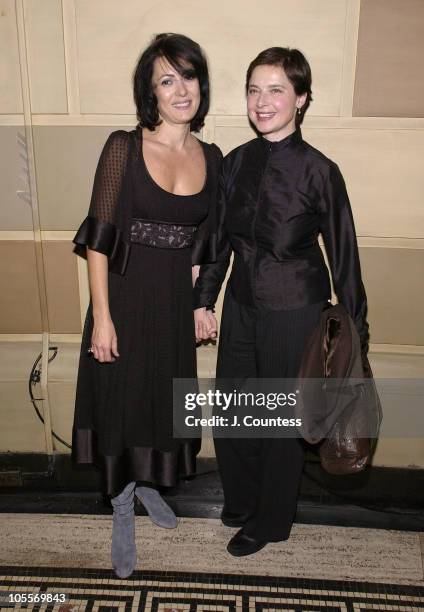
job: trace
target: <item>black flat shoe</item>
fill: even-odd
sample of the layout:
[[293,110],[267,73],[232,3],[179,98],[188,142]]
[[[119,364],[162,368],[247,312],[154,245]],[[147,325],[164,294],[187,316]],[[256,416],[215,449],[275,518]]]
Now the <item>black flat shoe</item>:
[[223,508],[221,515],[221,521],[225,526],[230,527],[239,528],[244,526],[252,515],[246,514],[239,514],[228,512]]
[[238,557],[254,554],[260,550],[265,547],[268,542],[255,539],[245,534],[241,528],[233,537],[229,542],[227,546],[227,551],[232,555]]

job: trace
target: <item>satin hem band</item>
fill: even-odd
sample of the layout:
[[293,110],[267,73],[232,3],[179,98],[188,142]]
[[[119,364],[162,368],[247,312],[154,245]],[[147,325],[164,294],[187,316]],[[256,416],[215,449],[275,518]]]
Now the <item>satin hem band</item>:
[[101,469],[103,474],[105,493],[113,496],[119,493],[129,481],[143,481],[166,487],[175,487],[180,477],[187,477],[194,476],[196,472],[196,455],[198,451],[196,444],[197,440],[193,442],[182,440],[179,451],[163,451],[147,447],[128,447],[119,455],[105,455],[99,452],[96,432],[91,429],[74,429],[72,437],[72,461],[77,464],[91,464]]

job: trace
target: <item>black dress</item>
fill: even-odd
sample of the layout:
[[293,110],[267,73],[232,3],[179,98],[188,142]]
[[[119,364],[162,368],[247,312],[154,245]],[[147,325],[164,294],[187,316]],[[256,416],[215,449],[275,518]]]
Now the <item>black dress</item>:
[[75,408],[72,457],[76,463],[92,463],[103,469],[106,492],[114,497],[130,481],[142,481],[164,486],[174,486],[180,477],[195,474],[195,458],[200,448],[200,440],[184,440],[173,438],[172,398],[172,381],[173,377],[196,378],[196,362],[192,284],[192,264],[213,261],[213,228],[211,222],[219,168],[222,155],[216,146],[202,143],[207,168],[205,183],[199,194],[185,196],[175,195],[164,190],[149,175],[142,154],[141,129],[130,132],[118,131],[110,135],[101,154],[96,174],[89,214],[74,239],[80,249],[85,246],[109,255],[109,304],[111,316],[117,333],[119,358],[113,363],[99,363],[86,351],[90,347],[93,325],[92,304],[88,309],[82,340]]

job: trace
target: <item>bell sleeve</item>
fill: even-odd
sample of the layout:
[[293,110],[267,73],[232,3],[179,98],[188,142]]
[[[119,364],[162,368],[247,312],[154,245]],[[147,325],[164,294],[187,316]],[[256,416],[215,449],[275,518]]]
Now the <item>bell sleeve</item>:
[[119,205],[123,190],[124,178],[128,160],[129,134],[121,130],[110,134],[102,150],[96,170],[88,214],[78,230],[73,240],[76,245],[75,251],[78,255],[86,257],[86,248],[102,253],[107,256],[110,270],[120,274],[124,274],[129,255],[130,245],[118,220],[119,216]]
[[215,262],[206,264],[200,266],[199,274],[193,290],[193,305],[194,309],[202,307],[213,307],[217,299],[229,265],[232,250],[225,226],[226,204],[227,199],[226,194],[226,173],[225,168],[227,159],[223,162],[218,184],[216,201],[217,201],[216,224],[216,253]]
[[321,220],[320,227],[331,271],[334,289],[339,302],[343,305],[353,321],[360,337],[362,353],[367,354],[369,338],[367,318],[367,300],[364,286],[362,280],[360,262],[355,229],[351,208],[344,180],[338,166],[331,161],[328,175],[324,185],[321,201]]

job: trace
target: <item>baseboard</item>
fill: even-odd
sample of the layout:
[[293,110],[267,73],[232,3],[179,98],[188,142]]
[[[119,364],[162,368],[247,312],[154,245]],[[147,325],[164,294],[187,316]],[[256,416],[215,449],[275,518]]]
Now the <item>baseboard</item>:
[[[377,467],[370,467],[360,474],[345,476],[333,476],[326,473],[311,456],[306,462],[300,488],[297,521],[308,523],[415,530],[424,530],[424,470]],[[111,512],[109,498],[102,493],[102,481],[100,471],[91,467],[74,467],[69,454],[56,454],[50,457],[40,453],[2,453],[0,457],[0,493],[0,512],[71,513],[106,514]],[[198,458],[198,477],[180,483],[178,488],[166,492],[166,497],[179,515],[218,518],[223,502],[222,487],[214,458]]]

